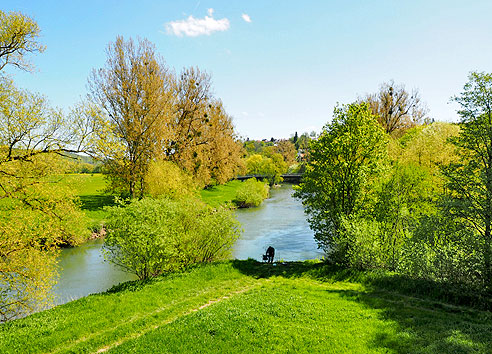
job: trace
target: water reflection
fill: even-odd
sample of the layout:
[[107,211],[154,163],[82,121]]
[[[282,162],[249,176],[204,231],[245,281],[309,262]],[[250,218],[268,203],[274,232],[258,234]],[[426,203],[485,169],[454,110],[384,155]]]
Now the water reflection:
[[[275,260],[284,260],[288,261],[320,258],[324,255],[317,247],[310,229],[306,220],[301,202],[292,197],[292,185],[285,184],[280,188],[271,190],[271,197],[263,202],[262,207],[247,209],[236,210],[237,217],[243,228],[244,232],[234,247],[233,257],[239,259],[255,258],[259,261],[269,245],[276,249]],[[62,250],[59,260],[59,268],[60,278],[54,289],[57,304],[65,303],[92,293],[103,292],[115,285],[126,281],[136,279],[134,275],[125,272],[108,262],[105,262],[101,251],[102,241],[96,240],[87,243],[79,247]]]
[[275,248],[275,260],[281,260],[290,261],[322,258],[324,253],[318,249],[313,237],[313,233],[306,220],[302,203],[292,197],[293,190],[291,184],[285,184],[278,188],[272,189],[270,198],[264,201],[260,208],[240,209],[236,211],[237,218],[244,230],[242,237],[238,240],[234,248],[233,256],[238,259],[245,259],[250,258],[261,260],[261,256],[270,245]]
[[136,276],[125,272],[112,264],[104,261],[101,250],[103,242],[102,240],[95,240],[74,248],[65,249],[61,252],[58,265],[60,275],[59,280],[53,290],[56,297],[55,302],[59,304],[65,303],[92,293],[96,293],[105,291],[115,285],[130,280],[136,279]]

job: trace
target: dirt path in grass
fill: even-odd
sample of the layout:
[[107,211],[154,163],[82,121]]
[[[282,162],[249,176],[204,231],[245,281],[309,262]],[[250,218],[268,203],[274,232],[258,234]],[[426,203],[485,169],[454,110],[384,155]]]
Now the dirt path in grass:
[[[170,324],[179,319],[206,308],[212,305],[228,299],[239,294],[245,293],[253,289],[258,287],[262,284],[269,280],[262,280],[264,281],[259,281],[255,284],[236,290],[228,294],[218,298],[209,300],[208,302],[197,307],[190,309],[175,316],[171,318],[165,320],[157,324],[152,325],[132,334],[132,335],[124,337],[110,344],[98,349],[98,350],[93,353],[103,353],[126,342],[130,340],[134,340],[146,334],[163,326]],[[151,313],[146,316],[147,317],[153,315]]]

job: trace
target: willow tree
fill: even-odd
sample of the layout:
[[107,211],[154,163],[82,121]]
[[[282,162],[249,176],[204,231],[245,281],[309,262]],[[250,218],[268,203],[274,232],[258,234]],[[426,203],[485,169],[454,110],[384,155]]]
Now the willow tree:
[[60,176],[65,172],[64,165],[60,158],[64,153],[77,151],[79,136],[71,129],[64,116],[58,111],[50,107],[46,99],[42,96],[17,89],[11,80],[3,78],[0,82],[0,322],[26,313],[44,302],[54,279],[57,247],[61,244],[77,244],[83,240],[85,231],[83,215],[79,209],[76,196],[67,187],[59,184]]
[[450,164],[442,170],[447,179],[448,201],[448,212],[455,217],[465,221],[480,237],[481,251],[483,258],[482,276],[485,287],[492,287],[492,74],[472,72],[461,94],[454,99],[461,107],[458,113],[461,117],[461,128],[458,136],[451,140],[456,147],[460,162]]
[[91,101],[99,107],[102,119],[98,120],[99,141],[97,145],[97,153],[105,162],[113,189],[127,193],[132,197],[143,195],[145,186],[144,179],[150,162],[163,142],[168,140],[170,135],[168,127],[170,120],[170,81],[168,72],[161,57],[155,53],[154,45],[144,39],[125,41],[120,35],[114,43],[110,43],[107,50],[107,59],[105,67],[93,71],[89,81]]
[[40,29],[37,23],[31,18],[21,13],[15,12],[5,13],[0,10],[0,70],[4,69],[7,65],[11,65],[17,68],[28,71],[33,68],[26,55],[31,53],[42,52],[46,48],[38,42],[40,34]]

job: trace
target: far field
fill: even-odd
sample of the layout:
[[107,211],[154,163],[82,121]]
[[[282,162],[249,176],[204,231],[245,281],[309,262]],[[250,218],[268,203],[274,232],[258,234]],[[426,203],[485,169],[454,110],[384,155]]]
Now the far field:
[[[83,210],[90,220],[91,224],[95,226],[103,223],[106,216],[104,209],[105,206],[110,206],[114,205],[114,196],[106,192],[107,182],[103,174],[71,174],[63,176],[62,183],[66,184],[75,189],[76,193],[80,198],[82,211]],[[222,185],[216,186],[200,191],[199,196],[208,204],[214,207],[221,205],[231,204],[236,194],[237,189],[241,185],[241,181],[234,180]]]
[[392,290],[369,285],[363,280],[371,277],[370,273],[349,272],[312,262],[269,265],[247,260],[227,262],[201,266],[184,273],[161,277],[147,283],[131,282],[116,287],[106,293],[94,295],[18,320],[0,326],[0,353],[83,353],[98,352],[121,353],[203,352],[226,353],[276,352],[362,353],[489,353],[492,346],[492,313],[445,304],[428,298],[404,295]]
[[107,184],[105,177],[101,174],[69,174],[63,176],[62,183],[66,184],[73,188],[78,196],[80,197],[81,204],[81,208],[86,214],[90,220],[91,226],[96,226],[103,223],[106,213],[103,209],[106,206],[114,205],[114,197],[106,192]]

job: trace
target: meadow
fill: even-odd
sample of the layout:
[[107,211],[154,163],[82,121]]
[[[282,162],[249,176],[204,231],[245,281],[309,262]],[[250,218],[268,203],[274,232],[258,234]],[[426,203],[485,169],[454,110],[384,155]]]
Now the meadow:
[[60,183],[68,185],[73,188],[80,201],[81,208],[89,219],[92,228],[99,228],[104,222],[106,215],[103,207],[114,205],[114,196],[106,192],[107,186],[107,181],[103,174],[67,174],[62,177]]
[[236,193],[242,182],[238,180],[233,180],[225,184],[221,185],[212,186],[206,189],[200,190],[200,195],[203,201],[212,206],[217,207],[223,205],[231,204],[236,196]]
[[[108,183],[103,174],[68,174],[63,176],[61,183],[71,186],[80,199],[82,209],[90,220],[91,225],[98,225],[103,224],[106,216],[105,206],[114,206],[114,196],[107,192]],[[202,190],[198,193],[202,200],[213,207],[232,204],[238,189],[243,182],[237,180],[233,180],[225,184],[214,186]]]
[[234,261],[198,266],[183,273],[172,274],[144,282],[138,281],[121,284],[104,293],[92,295],[0,326],[0,353],[42,353],[107,352],[111,353],[202,352],[340,352],[363,353],[488,353],[492,345],[492,313],[447,303],[434,299],[431,291],[428,296],[399,292],[397,287],[391,286],[391,275],[385,275],[386,283],[376,273],[341,270],[318,262],[296,262],[271,265],[249,261]]

